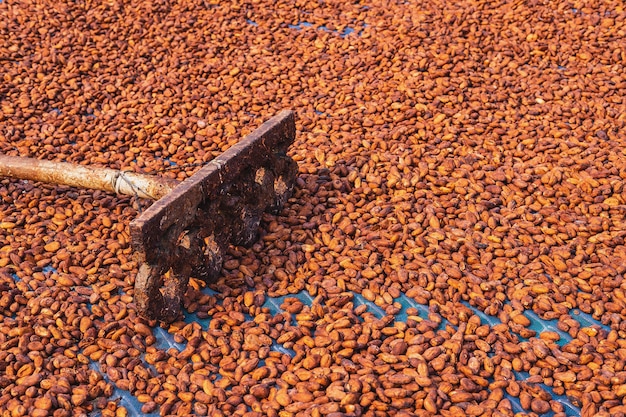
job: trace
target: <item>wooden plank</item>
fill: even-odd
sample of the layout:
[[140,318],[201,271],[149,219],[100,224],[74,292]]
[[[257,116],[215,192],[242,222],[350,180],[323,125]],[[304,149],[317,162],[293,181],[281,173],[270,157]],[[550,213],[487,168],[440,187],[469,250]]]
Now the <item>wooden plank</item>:
[[286,155],[287,148],[295,140],[295,121],[293,111],[283,111],[265,123],[241,141],[210,162],[151,206],[130,224],[131,239],[137,261],[142,264],[135,285],[135,299],[139,312],[149,317],[168,321],[176,318],[180,311],[180,303],[186,289],[189,275],[208,280],[215,279],[221,268],[221,252],[230,244],[247,244],[254,240],[262,212],[280,205],[287,199],[295,182],[297,167],[294,161]]

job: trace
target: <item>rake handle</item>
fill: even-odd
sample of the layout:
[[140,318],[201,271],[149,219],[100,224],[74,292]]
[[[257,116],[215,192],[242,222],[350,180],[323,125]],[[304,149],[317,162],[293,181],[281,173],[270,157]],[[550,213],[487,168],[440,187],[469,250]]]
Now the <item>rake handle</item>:
[[169,193],[179,182],[170,179],[107,168],[92,167],[62,162],[58,162],[31,158],[0,155],[0,176],[84,188],[96,189],[129,196],[135,196],[157,200]]

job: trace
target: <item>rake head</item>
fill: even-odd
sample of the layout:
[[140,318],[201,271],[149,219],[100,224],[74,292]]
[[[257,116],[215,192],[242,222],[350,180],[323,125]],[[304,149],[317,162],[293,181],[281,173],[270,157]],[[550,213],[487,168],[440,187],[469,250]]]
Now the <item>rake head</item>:
[[181,312],[181,304],[191,276],[209,282],[219,276],[225,251],[229,245],[249,245],[255,241],[259,224],[264,211],[276,211],[289,199],[297,172],[297,165],[286,153],[288,146],[295,140],[295,124],[293,112],[283,111],[268,121],[241,141],[203,167],[192,176],[179,184],[152,205],[130,224],[131,239],[136,258],[141,264],[136,278],[134,298],[139,313],[149,318],[169,322],[177,319]]

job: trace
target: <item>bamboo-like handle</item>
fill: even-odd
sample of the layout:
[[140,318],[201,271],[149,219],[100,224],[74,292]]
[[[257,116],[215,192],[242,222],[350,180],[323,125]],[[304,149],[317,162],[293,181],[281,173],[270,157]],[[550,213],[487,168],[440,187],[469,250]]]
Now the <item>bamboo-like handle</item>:
[[0,155],[0,176],[85,188],[102,190],[130,196],[135,196],[157,200],[169,193],[178,183],[178,181],[165,178],[106,168],[100,168],[31,158]]

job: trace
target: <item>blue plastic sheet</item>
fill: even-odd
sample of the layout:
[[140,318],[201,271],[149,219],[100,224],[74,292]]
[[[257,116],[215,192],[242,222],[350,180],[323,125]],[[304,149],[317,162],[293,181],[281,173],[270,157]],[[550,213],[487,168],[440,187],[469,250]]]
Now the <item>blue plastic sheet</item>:
[[[318,30],[325,32],[337,34],[343,38],[351,34],[355,34],[360,37],[362,32],[361,30],[358,31],[354,28],[350,27],[346,27],[340,31],[336,30],[332,30],[327,27],[323,25],[316,28]],[[314,27],[312,23],[306,21],[302,21],[296,24],[289,24],[288,28],[296,30],[302,30],[302,29]],[[251,21],[247,23],[255,25],[257,24]]]
[[[561,338],[555,343],[561,347],[572,340],[571,335],[557,328],[557,320],[544,320],[531,310],[523,312],[531,323],[529,328],[536,331],[538,335],[543,332],[548,331],[557,333]],[[396,315],[395,321],[403,322],[408,319],[407,309],[411,308],[415,309],[420,318],[428,319],[429,307],[419,303],[404,294],[393,300],[401,306],[400,310]],[[311,305],[314,298],[305,291],[295,294],[291,294],[278,297],[266,297],[263,307],[267,308],[270,314],[275,315],[283,313],[281,307],[287,298],[296,298],[306,305]],[[129,392],[115,387],[111,399],[117,401],[128,410],[128,416],[133,417],[145,416],[141,411],[141,403]],[[166,351],[170,349],[181,351],[185,349],[186,344],[175,342],[173,334],[162,328],[158,327],[153,330],[156,341],[155,346],[159,349]],[[594,318],[590,315],[574,308],[570,313],[571,317],[580,323],[582,327],[595,327],[607,331],[611,329]],[[565,396],[555,394],[551,388],[543,384],[538,384],[545,390],[551,394],[553,398],[562,403],[567,416],[580,417],[580,410]],[[379,318],[385,317],[385,311],[373,302],[366,299],[360,294],[354,293],[353,302],[355,307],[365,305],[368,312]],[[502,322],[496,317],[488,315],[467,302],[462,303],[480,318],[482,324],[494,326]],[[185,313],[185,319],[187,323],[196,322],[200,324],[203,329],[208,329],[210,318],[200,319],[195,314]],[[296,355],[293,350],[274,342],[272,350],[292,356]],[[525,413],[516,397],[508,396],[514,412]],[[101,374],[108,380],[99,363],[92,361],[89,366]],[[516,379],[523,382],[530,375],[525,372],[514,372]],[[438,328],[444,328],[451,324],[444,318]],[[215,296],[216,292],[205,287],[203,293]],[[43,272],[56,272],[52,267],[46,267]],[[145,358],[141,357],[145,366],[155,371],[153,367],[145,362]],[[159,415],[157,411],[146,416],[155,417]],[[542,415],[544,417],[551,417],[554,413],[550,412]],[[97,416],[100,410],[95,410],[91,415]],[[246,320],[253,320],[250,316],[246,314]],[[526,340],[517,334],[520,341]],[[19,280],[16,274],[13,279]]]

